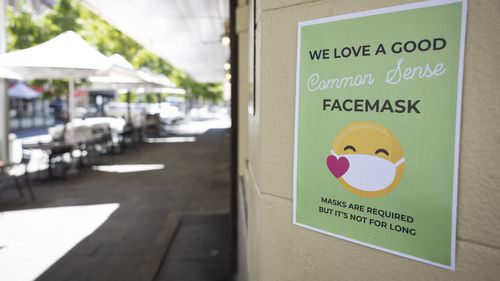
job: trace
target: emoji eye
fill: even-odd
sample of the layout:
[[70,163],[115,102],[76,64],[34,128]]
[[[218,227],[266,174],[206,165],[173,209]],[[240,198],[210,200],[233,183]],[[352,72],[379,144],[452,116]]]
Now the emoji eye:
[[375,153],[375,154],[382,153],[386,154],[388,157],[389,155],[388,151],[382,148],[379,149],[377,149]]
[[353,146],[349,145],[348,145],[344,147],[344,151],[346,151],[350,149],[351,150],[354,152],[356,152],[356,150]]

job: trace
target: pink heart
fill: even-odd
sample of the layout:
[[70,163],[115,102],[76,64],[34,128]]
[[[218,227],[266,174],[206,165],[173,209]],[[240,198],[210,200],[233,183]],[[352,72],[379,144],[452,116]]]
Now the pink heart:
[[349,167],[349,162],[347,158],[343,157],[342,156],[337,159],[337,157],[333,155],[329,155],[327,159],[327,165],[331,173],[337,178],[339,178],[346,173]]

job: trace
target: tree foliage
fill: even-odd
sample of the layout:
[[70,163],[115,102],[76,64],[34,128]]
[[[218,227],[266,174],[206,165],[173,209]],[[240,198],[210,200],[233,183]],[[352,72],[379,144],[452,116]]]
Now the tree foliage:
[[[8,23],[8,50],[24,49],[44,42],[67,30],[73,30],[85,39],[88,43],[92,45],[105,55],[120,54],[133,64],[136,68],[147,67],[153,72],[159,74],[164,74],[180,87],[185,88],[188,94],[188,98],[202,99],[212,101],[220,101],[222,97],[222,83],[199,83],[187,74],[176,68],[166,61],[146,49],[129,37],[103,20],[74,0],[59,0],[54,7],[39,15],[35,15],[29,6],[19,0],[15,10],[12,6],[7,9]],[[65,85],[64,81],[52,81],[52,87],[50,87],[56,95],[63,93]],[[36,84],[41,83],[37,80]]]
[[7,50],[14,50],[27,48],[45,41],[50,38],[44,27],[43,20],[39,17],[33,16],[31,11],[27,9],[25,4],[19,3],[20,9],[15,9],[9,6],[6,12],[8,18],[7,31],[8,29],[7,44]]

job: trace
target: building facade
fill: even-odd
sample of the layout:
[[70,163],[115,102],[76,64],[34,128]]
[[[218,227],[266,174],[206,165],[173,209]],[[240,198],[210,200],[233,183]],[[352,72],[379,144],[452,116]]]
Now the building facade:
[[236,30],[238,38],[238,219],[238,280],[478,280],[498,280],[500,275],[500,176],[497,167],[500,163],[500,131],[497,123],[500,118],[499,104],[500,40],[500,1],[470,0],[468,4],[462,99],[456,237],[456,270],[444,269],[315,232],[293,224],[293,183],[295,96],[297,52],[297,24],[302,21],[375,9],[416,2],[403,0],[363,1],[257,0],[238,0],[236,12]]

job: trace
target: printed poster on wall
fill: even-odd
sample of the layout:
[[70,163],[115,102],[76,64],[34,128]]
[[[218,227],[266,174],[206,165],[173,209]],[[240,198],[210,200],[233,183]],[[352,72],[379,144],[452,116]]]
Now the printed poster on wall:
[[294,224],[332,236],[437,266],[454,270],[455,266],[456,208],[463,60],[466,11],[466,1],[440,1],[424,2],[314,20],[299,23],[298,30],[294,173]]

